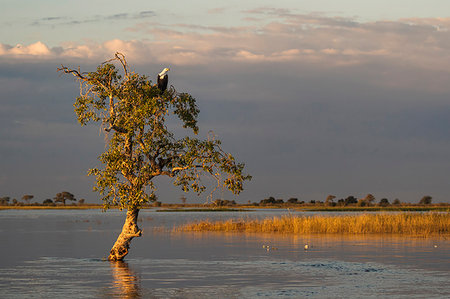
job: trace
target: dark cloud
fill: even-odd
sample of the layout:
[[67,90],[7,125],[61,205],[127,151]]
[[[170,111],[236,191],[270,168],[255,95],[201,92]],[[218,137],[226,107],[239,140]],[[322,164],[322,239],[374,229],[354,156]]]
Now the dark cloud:
[[[96,196],[90,193],[92,180],[84,178],[86,169],[97,163],[95,159],[103,149],[103,138],[96,127],[78,127],[73,114],[72,103],[78,91],[78,85],[69,78],[59,76],[54,72],[59,63],[82,65],[82,70],[91,70],[118,50],[123,51],[137,71],[153,77],[163,66],[170,65],[170,82],[180,91],[190,92],[197,98],[200,108],[201,138],[211,129],[222,140],[224,149],[234,153],[238,160],[244,161],[253,177],[239,201],[258,201],[270,195],[285,198],[293,196],[306,200],[324,200],[329,193],[343,198],[349,195],[362,196],[370,192],[377,197],[398,198],[403,201],[417,202],[424,195],[432,195],[436,201],[448,201],[449,186],[447,180],[450,169],[450,98],[448,62],[449,32],[437,30],[435,26],[446,26],[443,20],[413,20],[393,22],[364,22],[320,15],[297,15],[289,11],[269,11],[275,18],[262,26],[223,28],[181,25],[170,28],[151,24],[154,42],[112,40],[104,44],[74,45],[50,52],[44,59],[0,59],[0,152],[4,158],[1,162],[0,189],[6,195],[21,196],[20,192],[37,194],[43,199],[65,189],[93,200]],[[2,53],[46,53],[44,44],[16,48],[1,44]],[[162,201],[177,202],[181,192],[162,180],[161,187],[159,194]],[[149,30],[144,23],[141,30]]]
[[[247,190],[238,200],[245,202],[249,200],[257,201],[270,195],[287,198],[293,196],[308,200],[323,200],[329,193],[341,197],[349,195],[362,196],[370,192],[378,197],[399,198],[404,201],[417,202],[424,194],[430,194],[438,201],[447,201],[448,186],[444,178],[450,169],[450,116],[446,95],[374,86],[355,71],[337,75],[330,71],[306,69],[296,74],[286,70],[286,65],[268,64],[248,68],[233,62],[226,67],[216,65],[204,66],[179,66],[172,69],[171,81],[181,91],[189,91],[197,98],[201,111],[200,118],[201,136],[205,136],[211,128],[223,142],[224,149],[234,153],[238,159],[245,162],[254,180],[247,184]],[[2,168],[1,189],[6,195],[21,197],[20,192],[32,193],[42,200],[66,189],[93,202],[97,196],[91,190],[92,180],[85,176],[86,170],[97,164],[96,158],[103,148],[103,138],[98,127],[80,127],[76,122],[71,105],[78,92],[77,85],[71,78],[58,76],[53,68],[46,63],[31,66],[26,64],[5,67],[3,63],[0,84],[2,89],[0,115]],[[182,192],[161,180],[160,200],[177,201]],[[159,65],[139,65],[137,71],[151,75],[159,70]],[[96,65],[86,65],[84,69],[93,69]]]

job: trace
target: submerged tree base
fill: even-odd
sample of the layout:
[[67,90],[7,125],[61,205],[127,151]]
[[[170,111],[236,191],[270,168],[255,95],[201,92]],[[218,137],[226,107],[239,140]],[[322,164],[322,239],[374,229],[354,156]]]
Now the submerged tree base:
[[415,235],[450,234],[450,213],[401,213],[397,214],[371,214],[340,216],[313,216],[309,217],[299,216],[285,216],[269,218],[258,220],[247,219],[222,221],[213,222],[209,221],[202,221],[188,224],[175,228],[176,231],[217,231],[230,232],[285,233],[303,234],[316,233],[370,234],[379,234],[383,233]]
[[137,223],[138,215],[140,210],[136,208],[132,208],[127,211],[127,215],[122,231],[117,239],[110,252],[108,259],[110,261],[122,261],[127,254],[130,246],[131,240],[135,237],[139,237],[142,235],[142,231],[138,228]]

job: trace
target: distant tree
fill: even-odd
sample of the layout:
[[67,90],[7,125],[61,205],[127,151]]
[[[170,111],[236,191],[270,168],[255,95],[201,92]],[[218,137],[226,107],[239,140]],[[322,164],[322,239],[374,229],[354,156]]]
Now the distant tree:
[[276,199],[275,198],[271,196],[272,197],[270,197],[266,199],[261,200],[260,203],[261,204],[274,204],[276,203]]
[[32,195],[24,195],[22,198],[22,200],[26,202],[28,205],[29,203],[29,201],[35,197]]
[[10,200],[10,197],[4,197],[0,198],[0,205],[8,205]]
[[14,205],[18,205],[18,202],[16,198],[15,197],[12,201],[13,206]]
[[180,199],[183,205],[187,203],[186,202],[187,198],[185,196],[181,196]]
[[395,205],[400,205],[401,203],[401,201],[397,198],[395,199],[394,200],[392,204]]
[[69,193],[71,192],[64,191],[64,192],[59,193],[58,192],[54,198],[54,201],[55,203],[62,202],[64,206],[65,205],[67,200],[71,201],[75,201],[76,200],[73,194]]
[[375,201],[375,197],[371,194],[367,194],[364,198],[364,202],[365,201],[367,206],[371,206],[374,201]]
[[236,205],[236,203],[233,199],[233,201],[228,200],[216,199],[213,203],[213,205],[218,207],[225,206],[231,206]]
[[379,203],[379,206],[385,207],[390,205],[389,200],[386,198],[382,198]]
[[430,196],[424,196],[419,202],[419,204],[424,205],[432,204],[431,203],[432,201],[432,197]]
[[43,205],[49,206],[54,205],[53,201],[50,199],[46,199],[43,201]]
[[337,197],[333,195],[328,195],[325,201],[325,205],[328,206],[333,206],[335,203],[332,201]]
[[344,201],[344,205],[346,206],[352,204],[356,204],[358,202],[357,198],[356,198],[353,196],[348,196]]
[[78,205],[83,205],[85,203],[85,199],[79,199],[78,201]]
[[223,204],[223,200],[219,199],[214,200],[212,203],[214,206],[222,206]]
[[289,198],[287,202],[291,204],[297,204],[298,202],[298,198]]
[[357,203],[358,206],[363,207],[368,205],[366,200],[364,199],[359,199]]

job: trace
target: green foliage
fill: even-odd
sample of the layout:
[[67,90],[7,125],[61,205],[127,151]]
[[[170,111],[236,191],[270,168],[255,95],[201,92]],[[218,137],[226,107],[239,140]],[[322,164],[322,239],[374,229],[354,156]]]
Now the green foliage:
[[243,189],[243,181],[251,179],[249,175],[243,174],[244,164],[235,162],[234,157],[220,149],[221,142],[212,136],[205,140],[190,137],[176,138],[173,132],[167,127],[168,120],[174,117],[181,121],[181,126],[196,134],[198,133],[197,119],[199,112],[195,100],[190,94],[177,92],[172,86],[161,95],[157,86],[146,77],[130,71],[124,56],[117,52],[114,58],[100,65],[95,72],[86,73],[64,67],[58,70],[74,75],[80,83],[80,93],[74,105],[76,114],[81,125],[85,125],[91,122],[99,122],[107,133],[107,146],[105,152],[100,155],[99,159],[104,165],[103,169],[98,168],[90,169],[88,174],[96,177],[96,185],[93,189],[102,195],[105,210],[112,205],[121,208],[139,208],[149,202],[156,200],[155,192],[156,188],[152,181],[154,177],[163,176],[173,178],[173,183],[184,191],[202,192],[207,188],[201,179],[204,174],[208,174],[217,180],[217,186],[224,186],[235,194],[239,194]]

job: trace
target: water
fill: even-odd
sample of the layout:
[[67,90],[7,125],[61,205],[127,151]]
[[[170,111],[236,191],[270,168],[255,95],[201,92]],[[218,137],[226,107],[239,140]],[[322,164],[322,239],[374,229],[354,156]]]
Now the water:
[[[450,298],[450,240],[378,236],[364,237],[315,235],[304,236],[261,234],[205,233],[173,233],[158,228],[167,228],[196,219],[219,219],[272,216],[288,212],[282,210],[220,213],[198,212],[164,213],[147,210],[141,211],[139,225],[144,231],[143,237],[134,239],[125,263],[111,263],[104,260],[120,230],[125,217],[124,212],[110,211],[103,213],[97,210],[12,210],[0,212],[0,298],[275,298],[381,298]],[[309,251],[302,248],[309,243]]]

